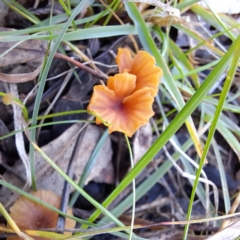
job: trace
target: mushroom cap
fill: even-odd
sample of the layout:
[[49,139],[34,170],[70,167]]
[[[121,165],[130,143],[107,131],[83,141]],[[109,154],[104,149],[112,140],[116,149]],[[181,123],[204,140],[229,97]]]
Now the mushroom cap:
[[[55,228],[58,220],[58,213],[57,213],[50,209],[23,196],[18,199],[10,209],[10,215],[21,231],[22,230],[36,230],[46,228]],[[60,205],[61,198],[54,193],[50,191],[44,190],[39,190],[32,193],[32,195],[49,204],[54,207],[59,209]],[[66,218],[65,228],[75,228],[75,221],[71,219]],[[17,236],[9,236],[6,240],[20,240],[21,238]],[[49,238],[38,237],[34,237],[34,239],[39,240],[49,240]],[[71,209],[68,209],[67,214],[72,215]],[[72,233],[65,233],[69,235]]]

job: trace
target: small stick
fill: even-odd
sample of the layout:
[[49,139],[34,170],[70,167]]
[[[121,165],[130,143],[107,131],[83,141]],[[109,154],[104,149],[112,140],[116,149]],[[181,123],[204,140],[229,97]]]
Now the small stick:
[[87,67],[89,66],[84,65],[80,62],[73,59],[67,56],[60,53],[55,53],[54,57],[60,59],[62,59],[69,62],[83,70],[92,74],[93,75],[94,75],[100,78],[106,79],[109,77],[103,73],[104,72],[93,70],[94,69]]

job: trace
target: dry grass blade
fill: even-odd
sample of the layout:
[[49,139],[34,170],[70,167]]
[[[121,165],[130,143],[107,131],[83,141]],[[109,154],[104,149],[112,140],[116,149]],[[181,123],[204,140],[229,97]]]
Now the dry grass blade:
[[[230,208],[229,214],[231,214],[235,212],[239,206],[240,204],[240,192],[239,192],[233,204],[231,210]],[[230,220],[225,220],[222,224],[221,228],[219,229],[222,230],[227,227],[230,223]]]
[[239,238],[240,231],[239,233],[240,225],[240,220],[238,220],[222,230],[212,236],[206,239],[211,240],[232,240],[238,238]]

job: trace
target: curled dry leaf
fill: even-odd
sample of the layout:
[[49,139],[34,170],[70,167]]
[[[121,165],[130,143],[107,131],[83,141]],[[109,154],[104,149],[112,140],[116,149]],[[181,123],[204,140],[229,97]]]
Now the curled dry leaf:
[[[75,124],[66,131],[59,137],[43,147],[42,146],[42,151],[46,154],[66,173],[68,165],[78,133],[81,127],[77,124]],[[37,151],[35,157],[37,181],[37,187],[55,192],[57,195],[61,195],[63,187],[64,180],[46,161]],[[90,157],[100,137],[101,131],[95,126],[89,125],[85,134],[84,138],[75,158],[73,169],[75,183],[78,182],[86,164]],[[99,178],[103,170],[109,165],[111,165],[112,151],[110,138],[108,137],[102,149],[99,154],[94,166],[86,182],[88,182],[98,177],[97,181],[104,181],[104,178]],[[3,186],[0,190],[0,201],[3,205],[12,203],[16,200],[11,191]],[[3,178],[9,183],[19,188],[23,188],[24,183],[11,173],[7,172],[3,174]],[[24,167],[20,161],[12,167],[16,173],[25,179]],[[107,182],[109,182],[108,178]]]
[[[0,76],[0,80],[7,82],[13,83],[17,83],[29,81],[34,79],[40,72],[46,51],[47,45],[47,41],[35,40],[30,39],[20,43],[18,42],[0,42],[0,56],[1,54],[0,63],[1,71]],[[27,63],[32,68],[31,72],[24,73],[8,74],[9,69],[14,68],[19,64],[24,64],[22,63]],[[14,29],[0,28],[0,32],[14,31]]]
[[[0,42],[0,55],[4,54],[0,59],[0,66],[2,67],[11,65],[15,64],[19,64],[28,62],[44,57],[45,53],[45,42],[38,40],[34,40],[30,39],[18,44],[18,42]],[[9,51],[12,47],[13,49]]]
[[0,80],[5,81],[3,82],[14,83],[21,83],[30,81],[37,77],[42,67],[42,65],[40,65],[37,69],[32,72],[28,73],[18,74],[8,74],[0,73]]

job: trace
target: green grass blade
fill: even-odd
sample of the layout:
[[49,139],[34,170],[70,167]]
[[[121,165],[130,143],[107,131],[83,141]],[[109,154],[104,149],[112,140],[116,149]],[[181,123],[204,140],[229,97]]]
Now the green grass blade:
[[35,143],[31,142],[31,143],[33,146],[41,155],[51,167],[61,175],[69,184],[85,198],[95,207],[104,214],[111,218],[111,220],[121,227],[124,227],[124,224],[123,224],[114,216],[105,208],[95,200],[89,195],[81,188],[67,175],[61,170],[61,168],[48,157]]
[[223,195],[225,210],[226,215],[230,210],[231,206],[231,204],[230,197],[227,183],[225,171],[222,158],[220,153],[218,144],[217,143],[213,137],[212,142],[212,144],[213,150],[215,154],[221,179],[221,180]]
[[[170,39],[169,42],[169,46],[171,50],[171,51],[177,58],[188,70],[188,72],[195,70],[194,68],[186,56],[178,46]],[[198,87],[199,89],[200,83],[200,82],[197,74],[195,73],[190,76],[192,79],[197,90]]]
[[[58,37],[48,57],[44,68],[41,74],[39,87],[35,101],[33,114],[32,119],[32,126],[36,125],[37,121],[37,118],[40,105],[42,96],[46,81],[47,77],[54,55],[58,48],[68,28],[72,22],[75,17],[89,4],[90,4],[94,1],[90,0],[92,1],[83,0],[73,11],[71,16],[69,18]],[[36,189],[35,168],[34,153],[34,149],[32,145],[30,143],[30,151],[29,155],[30,161],[31,170],[32,178],[32,183],[33,189]],[[37,129],[33,129],[30,134],[30,137],[31,141],[35,142],[36,130]]]
[[[174,100],[177,106],[178,110],[181,110],[185,104],[184,100],[179,90],[176,85],[175,81],[171,74],[169,69],[165,61],[160,54],[158,49],[153,40],[146,24],[138,10],[138,9],[134,3],[125,3],[126,10],[133,21],[137,29],[139,38],[144,48],[154,56],[156,60],[158,66],[162,68],[163,72],[163,77],[162,82]],[[194,124],[190,115],[186,121],[186,126],[190,135],[192,138],[197,152],[200,157],[202,155],[202,151],[200,141],[197,134]]]
[[[137,201],[149,191],[159,180],[160,179],[167,173],[172,166],[172,164],[170,161],[166,160],[161,166],[144,181],[137,187],[136,192],[136,201]],[[111,211],[112,214],[117,217],[124,213],[125,211],[131,207],[132,203],[132,194],[130,194],[119,204]],[[181,148],[185,153],[193,144],[192,140],[190,137],[181,147]],[[172,157],[176,162],[181,156],[180,152],[175,152],[172,156]],[[106,217],[104,217],[101,221],[101,222],[105,222],[110,219]]]
[[[224,56],[219,62],[218,64],[208,76],[203,83],[192,97],[186,104],[161,135],[155,142],[133,169],[127,175],[118,186],[104,202],[102,206],[106,207],[115,199],[117,195],[127,187],[131,182],[147,165],[154,157],[163,147],[182,125],[187,119],[191,114],[205,98],[209,90],[215,83],[227,68],[234,52],[238,45],[239,37],[238,40],[233,43],[226,54]],[[99,215],[101,211],[97,210],[93,214],[89,219],[92,223]]]
[[0,135],[0,140],[2,140],[8,137],[15,135],[17,133],[22,132],[26,130],[30,130],[36,128],[41,128],[46,126],[50,126],[60,124],[71,124],[83,122],[83,123],[88,122],[90,121],[82,120],[66,120],[64,121],[59,121],[49,122],[41,124],[38,124],[33,126],[27,127],[23,129],[16,131],[11,132],[8,134],[1,136]]
[[198,5],[193,5],[191,8],[191,9],[197,16],[201,17],[207,21],[211,26],[213,26],[220,31],[224,31],[225,29],[226,33],[226,35],[228,35],[233,42],[237,36],[236,32],[233,30],[228,30],[226,31],[227,27],[222,23],[221,19],[212,13],[208,11],[202,7]]
[[[88,39],[97,38],[101,38],[117,36],[135,34],[137,33],[135,26],[129,25],[125,25],[121,26],[118,25],[114,26],[104,26],[94,27],[87,29],[79,29],[75,31],[66,33],[62,36],[62,41],[75,41]],[[60,35],[57,33],[52,34],[54,35],[42,34],[39,33],[38,35],[22,36],[15,36],[14,39],[16,41],[22,41],[30,39],[48,40],[51,39],[56,41],[57,42],[59,38]],[[1,42],[12,42],[13,40],[11,35],[10,37],[11,31],[10,33],[9,31],[7,36],[3,36],[0,38]],[[63,30],[66,31],[67,29]],[[71,24],[70,22],[69,25]],[[63,31],[62,29],[61,32]]]
[[[89,175],[91,170],[92,170],[94,165],[101,150],[102,149],[105,142],[108,136],[108,130],[105,130],[104,134],[102,135],[91,156],[85,167],[78,184],[79,187],[83,188],[86,181]],[[74,205],[79,195],[80,194],[76,191],[75,191],[70,200],[69,205],[71,208]]]
[[[240,49],[238,46],[233,53],[233,59],[232,61],[227,75],[219,101],[214,117],[212,121],[211,127],[210,127],[208,136],[204,149],[202,157],[200,161],[198,171],[197,169],[196,177],[192,191],[189,204],[187,216],[186,220],[190,220],[192,209],[194,199],[197,186],[198,182],[204,162],[205,158],[206,157],[211,144],[212,139],[214,135],[217,125],[220,116],[223,108],[224,103],[226,99],[233,79],[237,68],[240,54]],[[228,53],[232,51],[232,48],[234,45],[239,46],[240,44],[240,35],[235,42],[234,40],[234,42],[231,47],[228,51]],[[184,239],[187,239],[188,230],[189,228],[189,224],[186,224],[184,230]],[[227,54],[221,59],[221,63],[222,62],[226,59],[224,59]],[[204,84],[203,82],[202,87]]]

